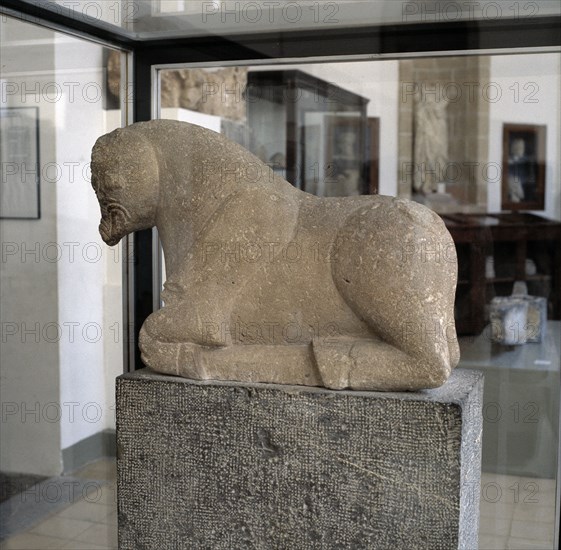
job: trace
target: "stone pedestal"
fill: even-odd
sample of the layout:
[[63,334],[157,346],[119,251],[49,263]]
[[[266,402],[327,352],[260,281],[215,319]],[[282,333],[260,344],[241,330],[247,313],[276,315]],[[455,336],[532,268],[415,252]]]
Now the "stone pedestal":
[[412,393],[385,393],[329,390],[311,387],[195,381],[160,375],[146,369],[118,377],[117,390],[119,545],[120,550],[239,549],[287,550],[330,549],[477,549],[482,417],[482,376],[474,371],[456,370],[442,388]]

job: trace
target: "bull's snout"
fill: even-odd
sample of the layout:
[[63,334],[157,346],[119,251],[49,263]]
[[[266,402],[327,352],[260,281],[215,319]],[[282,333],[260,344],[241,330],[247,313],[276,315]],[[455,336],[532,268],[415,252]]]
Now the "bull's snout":
[[127,211],[121,206],[117,204],[111,204],[109,205],[102,205],[101,208],[102,216],[99,227],[99,232],[104,242],[110,246],[116,245],[127,233],[127,221],[129,217]]

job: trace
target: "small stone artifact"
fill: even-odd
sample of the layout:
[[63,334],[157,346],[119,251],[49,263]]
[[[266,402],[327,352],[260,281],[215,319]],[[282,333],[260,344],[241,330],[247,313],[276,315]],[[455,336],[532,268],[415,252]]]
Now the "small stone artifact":
[[216,133],[188,123],[162,120],[134,124],[98,138],[92,153],[92,180],[101,208],[100,234],[106,243],[113,246],[129,233],[156,226],[163,245],[167,278],[162,296],[165,306],[148,317],[139,333],[143,361],[158,372],[196,379],[232,380],[390,391],[428,389],[443,384],[460,359],[453,310],[457,272],[455,246],[440,217],[420,204],[386,196],[318,197],[299,191],[244,148]]
[[512,296],[495,296],[491,301],[490,307],[491,337],[492,342],[507,346],[522,345],[528,343],[541,343],[545,336],[547,321],[547,298],[528,295],[527,285],[525,281],[516,281],[513,286]]

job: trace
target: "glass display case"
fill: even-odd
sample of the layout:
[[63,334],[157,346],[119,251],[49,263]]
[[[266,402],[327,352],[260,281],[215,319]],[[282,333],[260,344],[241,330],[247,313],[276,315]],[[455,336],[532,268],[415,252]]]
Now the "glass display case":
[[[92,318],[77,320],[100,325],[107,345],[97,358],[120,371],[142,368],[137,336],[144,319],[161,305],[160,294],[165,275],[157,231],[145,229],[128,238],[115,265],[115,252],[103,247],[100,261],[88,262],[95,248],[81,221],[97,216],[78,195],[79,186],[65,188],[67,201],[49,179],[49,162],[67,171],[89,157],[92,138],[121,125],[163,117],[191,121],[223,133],[243,144],[296,187],[324,197],[376,193],[420,201],[440,214],[454,237],[459,266],[456,312],[462,358],[459,367],[483,370],[487,379],[483,407],[483,472],[481,498],[480,548],[559,548],[559,417],[561,356],[559,352],[561,179],[561,75],[561,4],[545,0],[521,4],[504,1],[469,3],[410,2],[242,3],[180,1],[88,2],[0,0],[2,64],[2,109],[38,107],[39,163],[41,219],[3,219],[3,275],[22,254],[23,240],[41,260],[38,274],[53,281],[47,292],[51,309],[39,307],[41,285],[27,286],[30,264],[22,260],[9,278],[24,287],[22,317],[2,317],[3,326],[13,331],[38,324],[41,346],[51,339],[51,310],[65,322],[78,322],[71,314],[80,303]],[[488,315],[493,298],[510,296],[519,282],[525,282],[529,293],[546,299],[547,319],[541,341],[506,345],[493,341]],[[78,388],[82,407],[91,401],[110,407],[85,371],[76,374],[80,346],[68,341],[38,357],[57,365],[56,377],[33,374],[42,386],[44,403],[59,402]],[[50,432],[40,431],[42,424],[17,423],[2,431],[16,442],[21,435],[71,460],[93,443],[79,440],[76,423],[57,424],[47,422]],[[17,368],[38,352],[35,343],[4,332],[12,371],[2,370],[4,388],[22,381]],[[19,460],[20,447],[2,445],[2,466],[43,477],[52,473]],[[77,263],[49,261],[53,241],[64,251],[84,251],[83,262],[91,266],[76,275]],[[115,317],[115,305],[124,302],[118,325],[99,320],[87,299],[90,291]],[[57,276],[81,280],[89,291],[79,296],[66,293]],[[34,391],[16,394],[17,415],[36,401]],[[530,175],[517,185],[513,166],[523,166],[531,152]],[[424,250],[428,261],[445,261],[454,255],[446,251]],[[27,537],[37,547],[38,531],[10,534]],[[49,231],[36,233],[42,223],[49,224]],[[105,289],[97,288],[93,279],[104,281]],[[71,248],[79,233],[81,248]],[[16,297],[10,285],[3,296]],[[88,94],[101,89],[99,101]],[[30,531],[29,521],[16,523]]]
[[252,130],[254,140],[251,151],[299,189],[321,196],[344,196],[370,193],[367,152],[366,148],[367,126],[366,108],[368,100],[334,84],[312,76],[302,70],[274,71],[248,71],[246,93],[248,125]]

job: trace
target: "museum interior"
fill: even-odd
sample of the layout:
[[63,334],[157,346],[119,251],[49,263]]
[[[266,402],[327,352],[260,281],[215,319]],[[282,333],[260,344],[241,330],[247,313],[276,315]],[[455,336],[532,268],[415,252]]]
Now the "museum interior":
[[[98,233],[100,209],[91,186],[90,154],[97,137],[138,120],[167,119],[192,123],[222,134],[243,147],[298,189],[324,198],[384,194],[421,203],[440,215],[454,242],[453,250],[404,245],[398,253],[436,262],[459,262],[454,314],[461,355],[459,367],[484,373],[479,549],[551,549],[559,547],[559,441],[561,342],[561,54],[558,29],[556,43],[541,45],[538,40],[514,48],[508,40],[519,21],[559,22],[560,7],[546,0],[517,5],[520,11],[533,6],[540,14],[509,12],[512,2],[483,2],[458,18],[467,23],[507,22],[488,47],[466,39],[464,47],[439,47],[416,45],[417,50],[353,55],[333,39],[322,56],[321,40],[337,29],[360,29],[363,24],[398,27],[402,24],[444,26],[463,4],[450,2],[448,11],[438,12],[443,3],[413,1],[389,8],[391,2],[374,2],[366,16],[362,2],[291,3],[292,9],[271,8],[265,17],[259,2],[241,2],[226,12],[223,1],[65,2],[0,2],[0,134],[1,330],[0,548],[5,549],[117,549],[115,377],[142,366],[137,351],[140,323],[161,305],[166,276],[162,249],[155,230],[108,247]],[[269,32],[294,32],[286,49],[250,37]],[[233,44],[243,32],[243,45],[224,54],[226,41],[204,46],[226,35]],[[169,52],[175,39],[180,46],[172,56],[155,54],[160,44]],[[300,55],[297,32],[309,30],[304,39]],[[201,40],[190,54],[188,38]],[[241,260],[255,251],[240,249]],[[149,49],[137,45],[153,39]]]

